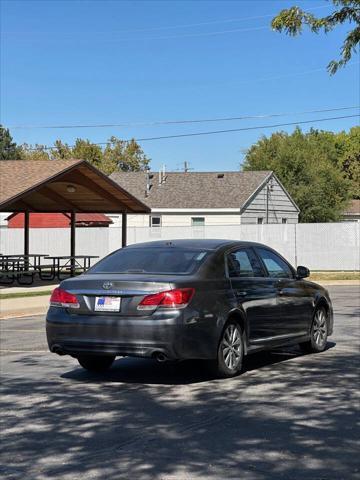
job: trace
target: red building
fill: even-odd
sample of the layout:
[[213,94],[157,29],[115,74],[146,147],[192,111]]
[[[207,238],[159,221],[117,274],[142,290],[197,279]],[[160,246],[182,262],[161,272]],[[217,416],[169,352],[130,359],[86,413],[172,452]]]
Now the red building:
[[[33,213],[35,212],[29,214],[30,220],[30,228],[70,228],[70,214],[64,213]],[[108,227],[113,222],[110,218],[103,214],[97,213],[93,214],[81,213],[76,213],[76,227]],[[24,228],[24,213],[13,213],[6,219],[8,222],[8,228]]]

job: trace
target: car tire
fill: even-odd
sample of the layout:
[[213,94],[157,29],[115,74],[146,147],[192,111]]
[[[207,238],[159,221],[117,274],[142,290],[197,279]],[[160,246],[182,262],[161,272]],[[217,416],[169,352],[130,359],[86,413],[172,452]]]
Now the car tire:
[[306,342],[301,343],[300,347],[304,353],[318,353],[324,351],[326,347],[328,334],[328,322],[327,313],[325,308],[321,306],[316,309],[313,318],[310,334],[310,339]]
[[223,378],[229,378],[238,375],[242,370],[244,351],[244,344],[242,331],[238,323],[230,320],[225,326],[220,339],[217,352],[217,357],[215,365],[215,371],[217,376]]
[[101,372],[105,371],[110,368],[116,358],[114,356],[82,355],[77,358],[80,365],[85,369],[92,372]]

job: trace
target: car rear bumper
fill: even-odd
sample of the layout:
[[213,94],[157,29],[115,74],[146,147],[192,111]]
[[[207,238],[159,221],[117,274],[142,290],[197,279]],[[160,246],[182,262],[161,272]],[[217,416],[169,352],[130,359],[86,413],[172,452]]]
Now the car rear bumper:
[[210,358],[214,357],[214,346],[210,338],[204,335],[203,327],[197,321],[187,323],[181,311],[168,312],[154,318],[150,317],[136,317],[132,318],[108,315],[95,316],[87,315],[71,315],[66,309],[51,307],[48,312],[46,322],[47,341],[50,351],[60,354],[67,354],[75,356],[82,354],[149,357],[154,357],[161,352],[168,359]]

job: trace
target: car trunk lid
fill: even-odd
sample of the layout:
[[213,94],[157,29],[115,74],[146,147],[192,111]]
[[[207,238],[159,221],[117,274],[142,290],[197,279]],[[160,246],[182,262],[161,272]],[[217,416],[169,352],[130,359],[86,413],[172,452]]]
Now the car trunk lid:
[[[159,278],[155,276],[147,276],[146,279],[137,274],[129,275],[109,275],[93,274],[91,275],[86,275],[73,279],[69,279],[61,284],[61,288],[73,294],[78,298],[80,306],[71,313],[80,315],[82,314],[103,315],[138,316],[151,315],[152,311],[140,311],[136,308],[145,296],[154,293],[171,289],[171,283],[168,278]],[[113,307],[115,311],[107,310]],[[120,297],[120,307],[118,300]]]

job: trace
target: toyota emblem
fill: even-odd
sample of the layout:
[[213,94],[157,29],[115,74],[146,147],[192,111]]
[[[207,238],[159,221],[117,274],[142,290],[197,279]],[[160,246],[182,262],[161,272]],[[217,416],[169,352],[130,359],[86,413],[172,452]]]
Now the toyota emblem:
[[103,284],[103,288],[108,290],[109,289],[113,286],[113,283],[108,281],[109,282],[104,282]]

